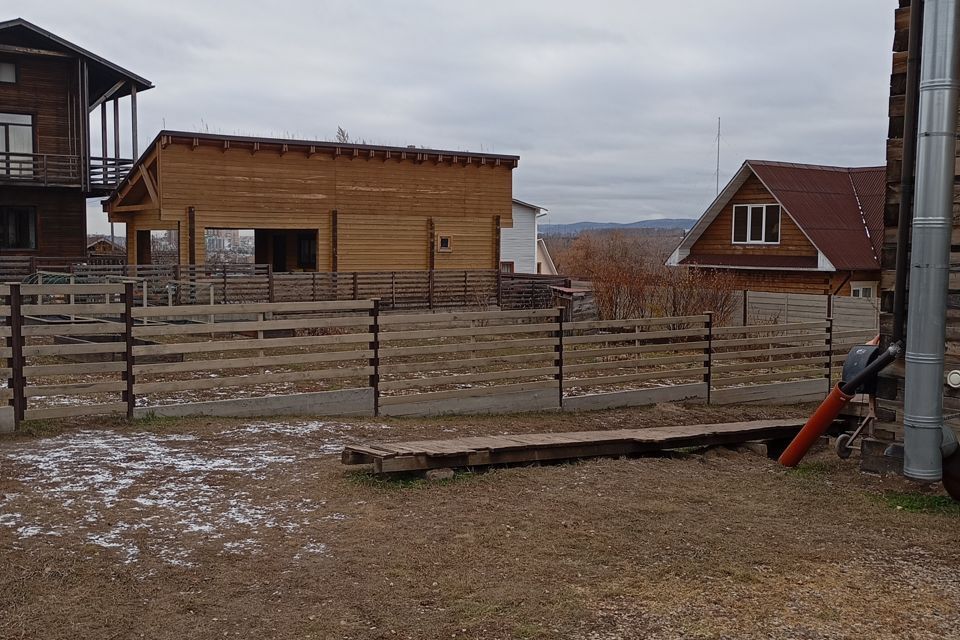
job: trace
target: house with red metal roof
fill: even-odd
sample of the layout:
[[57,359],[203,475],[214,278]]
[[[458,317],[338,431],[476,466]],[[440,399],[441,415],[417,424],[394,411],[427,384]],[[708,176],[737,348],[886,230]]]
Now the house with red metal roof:
[[880,278],[880,252],[883,240],[885,184],[885,167],[854,168],[747,160],[666,261],[668,265],[721,270],[732,275],[740,288],[758,291],[825,294],[876,297]]

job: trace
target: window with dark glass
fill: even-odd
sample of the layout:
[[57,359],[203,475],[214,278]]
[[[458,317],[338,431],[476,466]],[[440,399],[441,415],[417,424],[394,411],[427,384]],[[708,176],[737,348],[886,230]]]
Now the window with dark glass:
[[738,243],[743,243],[747,242],[747,235],[749,212],[749,207],[745,206],[734,206],[734,213],[733,236],[733,242]]
[[778,244],[780,240],[780,227],[781,209],[779,205],[735,205],[733,209],[733,225],[732,242],[736,244]]
[[445,252],[452,251],[452,244],[450,236],[439,236],[439,241],[438,243],[439,247],[439,251],[443,251]]
[[298,249],[297,264],[299,268],[314,270],[317,268],[317,238],[316,234],[302,234],[298,236]]
[[780,209],[779,205],[767,205],[765,209],[764,238],[764,242],[769,243],[779,243],[780,237]]
[[0,249],[36,249],[36,210],[32,207],[9,207],[0,207]]

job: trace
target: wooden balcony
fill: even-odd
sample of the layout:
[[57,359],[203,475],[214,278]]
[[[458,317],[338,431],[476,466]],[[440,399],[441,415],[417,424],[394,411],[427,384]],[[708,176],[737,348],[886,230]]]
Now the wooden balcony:
[[135,160],[122,158],[112,158],[90,157],[90,166],[89,183],[92,188],[112,190],[124,179],[131,169]]
[[30,185],[79,187],[100,193],[110,192],[126,175],[134,164],[131,159],[91,157],[89,161],[89,173],[84,181],[84,164],[80,155],[34,154],[0,152],[0,184],[21,184]]

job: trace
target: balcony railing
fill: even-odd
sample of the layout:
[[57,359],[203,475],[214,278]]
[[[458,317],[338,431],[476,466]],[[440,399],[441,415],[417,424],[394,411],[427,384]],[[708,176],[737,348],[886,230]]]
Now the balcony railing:
[[[22,183],[67,186],[82,186],[83,168],[80,155],[35,154],[0,152],[0,183]],[[101,189],[112,189],[125,177],[132,167],[134,161],[127,159],[92,157],[90,161],[89,174],[89,187]]]
[[126,176],[132,168],[134,162],[132,159],[114,158],[91,157],[90,162],[90,186],[99,187],[112,188],[118,185]]
[[81,181],[82,169],[80,157],[72,155],[32,154],[4,152],[0,152],[0,182],[23,182],[56,185],[79,185]]

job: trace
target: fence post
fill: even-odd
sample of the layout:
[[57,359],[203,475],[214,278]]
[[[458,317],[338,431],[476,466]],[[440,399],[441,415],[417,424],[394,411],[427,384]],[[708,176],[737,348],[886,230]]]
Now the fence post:
[[358,289],[358,272],[353,272],[352,294],[352,298],[354,301],[359,300]]
[[742,326],[748,326],[748,302],[749,292],[746,288],[742,292]]
[[827,367],[826,376],[828,383],[828,391],[832,389],[833,357],[833,344],[834,322],[832,314],[831,312],[826,319],[828,323],[826,340],[827,352]]
[[227,281],[228,277],[227,272],[227,266],[225,262],[222,266],[223,270],[222,279],[223,284],[222,299],[222,304],[227,304]]
[[133,348],[134,344],[133,331],[133,299],[134,295],[132,282],[126,282],[124,293],[124,318],[125,328],[124,332],[125,344],[125,369],[122,375],[126,386],[123,396],[126,406],[127,419],[131,421],[134,417],[135,400],[134,389],[134,357]]
[[380,394],[379,383],[380,379],[379,372],[379,323],[380,299],[372,299],[373,306],[370,312],[371,319],[370,330],[372,336],[372,340],[369,344],[369,348],[373,353],[368,365],[374,369],[369,378],[369,385],[373,388],[374,404],[374,417],[379,416],[379,398]]
[[564,389],[563,390],[564,366],[564,310],[561,308],[557,308],[557,319],[559,328],[556,334],[559,343],[555,346],[557,373],[555,377],[558,383],[559,406],[562,410],[563,405]]
[[8,318],[11,334],[7,341],[11,354],[9,361],[11,376],[8,382],[13,394],[10,403],[14,409],[14,429],[18,429],[24,418],[26,400],[25,395],[25,389],[22,322],[21,304],[22,304],[21,292],[19,283],[9,284],[9,298],[10,314]]
[[272,303],[275,302],[275,285],[274,280],[273,265],[267,265],[268,289],[268,302]]
[[177,306],[181,305],[181,266],[178,262],[178,264],[174,265],[174,284],[176,291],[176,302]]
[[432,268],[428,273],[428,306],[431,311],[434,307],[434,271]]
[[502,271],[498,268],[496,274],[496,301],[498,308],[502,309]]
[[396,272],[391,272],[391,308],[396,309]]
[[706,359],[706,371],[704,375],[704,381],[707,385],[706,392],[707,405],[711,403],[712,379],[713,333],[713,320],[714,312],[710,311],[705,313],[707,317],[705,324],[705,328],[707,335],[707,346],[704,351]]

